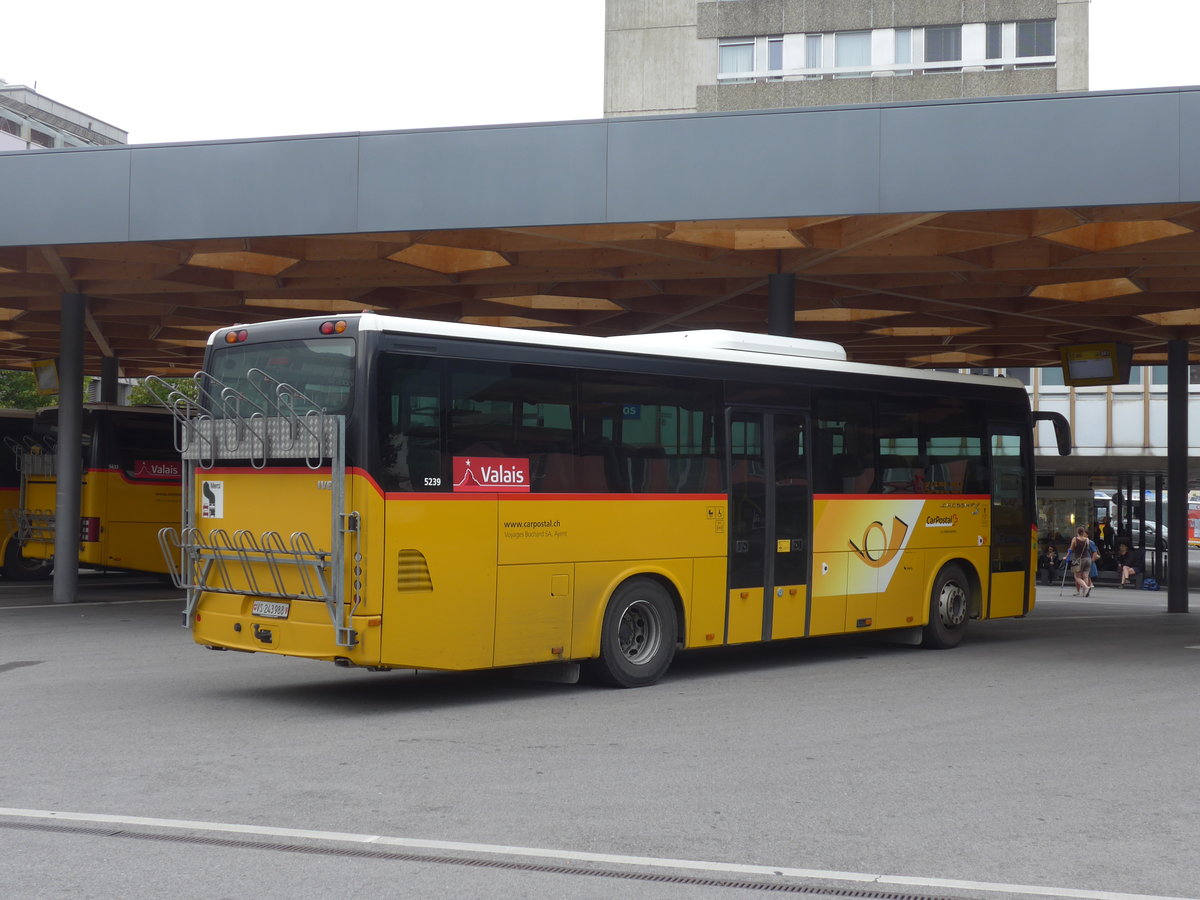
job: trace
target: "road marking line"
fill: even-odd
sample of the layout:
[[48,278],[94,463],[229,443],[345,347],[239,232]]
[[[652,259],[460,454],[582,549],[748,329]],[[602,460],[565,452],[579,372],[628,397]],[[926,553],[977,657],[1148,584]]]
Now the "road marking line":
[[170,597],[168,598],[148,598],[129,600],[97,601],[81,600],[69,603],[56,603],[48,601],[44,603],[20,606],[8,606],[0,605],[0,612],[15,610],[25,610],[55,608],[77,609],[87,607],[140,604],[145,603],[158,603],[175,602],[185,606],[186,598]]
[[1191,898],[949,879],[703,861],[450,841],[432,840],[365,834],[199,821],[0,807],[0,817],[48,819],[60,821],[85,822],[316,840],[345,843],[367,844],[501,856],[511,856],[599,863],[610,865],[676,869],[744,875],[779,876],[801,879],[844,881],[1019,894],[1077,900],[1199,900]]

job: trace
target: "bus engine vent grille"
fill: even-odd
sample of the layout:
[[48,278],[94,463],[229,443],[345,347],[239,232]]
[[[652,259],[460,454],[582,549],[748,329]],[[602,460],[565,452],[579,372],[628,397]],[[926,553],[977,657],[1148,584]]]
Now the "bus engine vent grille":
[[434,590],[427,562],[424,556],[420,551],[413,549],[400,549],[398,555],[397,584],[397,590],[401,592],[424,592]]

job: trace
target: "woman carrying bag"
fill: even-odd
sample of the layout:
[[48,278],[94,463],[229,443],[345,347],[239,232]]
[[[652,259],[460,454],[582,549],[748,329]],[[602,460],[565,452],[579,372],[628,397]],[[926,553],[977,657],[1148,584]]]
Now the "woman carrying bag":
[[1089,537],[1086,527],[1079,526],[1074,537],[1069,546],[1067,556],[1067,562],[1073,573],[1076,587],[1076,596],[1088,597],[1093,586],[1092,578],[1095,560],[1099,557],[1096,545]]

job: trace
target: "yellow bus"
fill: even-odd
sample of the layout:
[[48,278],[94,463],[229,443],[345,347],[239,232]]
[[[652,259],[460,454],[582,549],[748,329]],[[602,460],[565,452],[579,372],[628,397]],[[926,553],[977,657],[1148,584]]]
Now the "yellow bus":
[[[208,341],[198,409],[177,393],[169,399],[182,423],[187,512],[182,529],[163,530],[163,550],[188,598],[183,620],[200,645],[332,661],[343,666],[459,670],[558,662],[581,665],[599,680],[624,687],[651,684],[665,673],[677,650],[888,629],[943,649],[959,643],[971,620],[1023,616],[1032,608],[1037,539],[1032,476],[1034,414],[1018,381],[854,364],[833,344],[724,331],[595,338],[363,314],[251,324],[217,332]],[[1065,419],[1054,422],[1065,453]]]
[[20,465],[23,455],[30,446],[34,410],[2,409],[0,413],[0,498],[0,510],[3,536],[0,548],[0,572],[7,580],[24,581],[41,579],[50,576],[53,563],[44,559],[29,559],[23,555],[17,533],[20,507]]
[[[85,567],[165,574],[169,571],[158,544],[158,531],[180,521],[182,466],[175,439],[173,416],[159,407],[133,407],[104,403],[86,403],[83,412],[81,459],[81,484],[78,564]],[[58,408],[39,409],[33,422],[32,437],[22,454],[18,535],[26,558],[53,561],[55,552]]]

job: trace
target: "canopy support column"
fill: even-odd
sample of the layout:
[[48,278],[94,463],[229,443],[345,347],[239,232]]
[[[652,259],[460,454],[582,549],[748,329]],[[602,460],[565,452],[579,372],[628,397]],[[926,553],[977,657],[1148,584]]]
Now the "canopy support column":
[[1188,489],[1188,397],[1189,393],[1188,340],[1176,339],[1168,342],[1168,363],[1167,434],[1168,476],[1167,491],[1169,498],[1167,530],[1168,534],[1168,613],[1187,613],[1189,605],[1188,588],[1188,543],[1187,539]]
[[119,402],[118,397],[119,361],[116,356],[106,355],[101,358],[101,377],[99,398],[100,402],[115,404]]
[[790,273],[772,274],[768,276],[768,335],[793,337],[795,333],[795,275]]
[[[1163,495],[1164,495],[1165,480],[1163,474],[1156,474],[1155,482],[1154,522],[1159,523],[1164,523]],[[1153,577],[1160,582],[1165,578],[1165,568],[1162,554],[1158,552],[1155,556],[1155,571]],[[1144,488],[1141,496],[1146,497]]]
[[81,491],[81,468],[84,340],[86,296],[75,293],[60,294],[61,310],[60,334],[58,439],[56,453],[55,564],[53,572],[53,602],[70,603],[77,601],[78,585]]

